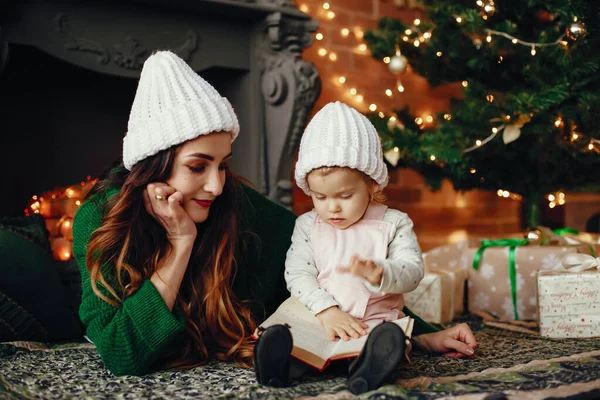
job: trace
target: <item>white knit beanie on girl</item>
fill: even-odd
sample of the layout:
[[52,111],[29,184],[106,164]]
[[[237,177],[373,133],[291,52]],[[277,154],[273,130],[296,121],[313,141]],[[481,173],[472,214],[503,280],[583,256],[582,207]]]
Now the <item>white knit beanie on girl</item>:
[[158,51],[149,57],[144,63],[128,122],[128,130],[123,142],[123,160],[125,168],[129,170],[138,162],[174,145],[183,143],[198,136],[220,131],[231,132],[232,142],[240,132],[237,118],[229,101],[218,93],[215,88],[193,71],[187,63],[170,51]]
[[319,111],[315,115],[308,125],[301,139],[298,161],[295,170],[295,179],[297,184],[306,194],[310,194],[306,177],[312,170],[322,167],[331,166],[346,167],[358,170],[370,176],[382,189],[388,184],[388,171],[383,159],[382,149],[380,139],[374,126],[363,114],[341,102],[328,103]]

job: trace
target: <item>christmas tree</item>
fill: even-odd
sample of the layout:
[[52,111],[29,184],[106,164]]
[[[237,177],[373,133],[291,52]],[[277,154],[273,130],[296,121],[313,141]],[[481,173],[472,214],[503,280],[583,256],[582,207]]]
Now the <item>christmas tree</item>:
[[[395,110],[395,115],[368,115],[380,133],[384,147],[392,163],[413,168],[421,172],[430,186],[436,189],[444,178],[449,179],[457,190],[484,189],[522,197],[527,210],[527,226],[538,226],[543,198],[564,190],[597,190],[600,170],[600,9],[597,0],[525,0],[521,1],[465,0],[424,0],[426,17],[408,26],[397,20],[386,18],[380,19],[378,29],[367,33],[365,39],[374,57],[388,63],[390,70],[400,75],[409,67],[423,76],[434,86],[453,82],[463,87],[463,97],[452,102],[451,109],[429,121],[410,115],[407,109]],[[556,204],[562,204],[562,199],[557,197]]]

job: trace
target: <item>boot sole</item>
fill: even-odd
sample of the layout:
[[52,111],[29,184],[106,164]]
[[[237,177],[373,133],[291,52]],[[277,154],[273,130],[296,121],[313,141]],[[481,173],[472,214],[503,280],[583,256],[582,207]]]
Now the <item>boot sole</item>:
[[254,363],[257,381],[263,385],[275,387],[284,387],[288,385],[289,369],[289,365],[293,343],[291,334],[288,328],[283,326],[272,326],[263,332],[255,346],[255,350]]
[[404,333],[400,327],[392,323],[385,323],[376,327],[370,334],[362,351],[364,352],[359,358],[360,365],[355,366],[354,370],[348,379],[347,383],[350,390],[353,394],[360,394],[372,390],[377,389],[386,378],[397,366],[404,356],[406,346]]

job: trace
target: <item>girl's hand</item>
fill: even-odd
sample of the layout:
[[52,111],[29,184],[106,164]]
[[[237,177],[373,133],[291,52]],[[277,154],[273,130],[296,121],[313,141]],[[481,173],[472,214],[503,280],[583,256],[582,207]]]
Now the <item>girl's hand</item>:
[[361,277],[365,279],[373,285],[377,286],[381,284],[383,273],[383,267],[379,266],[370,260],[362,260],[356,255],[351,258],[349,265],[345,267],[343,266],[337,266],[336,270],[340,272],[350,273],[356,276]]
[[336,306],[325,309],[316,315],[324,327],[331,341],[335,341],[337,336],[344,341],[348,341],[351,337],[357,339],[361,336],[367,334],[365,328],[368,328],[368,325],[341,310]]
[[167,234],[167,238],[172,245],[182,242],[194,242],[197,234],[197,229],[193,220],[182,207],[183,195],[174,188],[164,183],[149,183],[143,193],[144,199],[144,204],[146,211],[156,219],[164,228]]
[[459,358],[473,355],[475,350],[478,346],[475,338],[471,330],[467,324],[462,323],[453,327],[437,332],[415,336],[413,340],[417,346],[429,352],[442,353],[443,357],[454,358]]

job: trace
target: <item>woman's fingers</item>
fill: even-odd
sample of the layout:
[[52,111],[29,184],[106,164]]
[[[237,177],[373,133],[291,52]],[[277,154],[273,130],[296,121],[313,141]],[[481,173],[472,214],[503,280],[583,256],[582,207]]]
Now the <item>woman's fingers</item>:
[[[448,337],[444,340],[443,345],[448,349],[454,350],[455,352],[465,356],[469,356],[473,355],[474,349],[466,343],[462,341],[454,339],[450,337]],[[453,352],[451,351],[444,354],[452,354]]]

